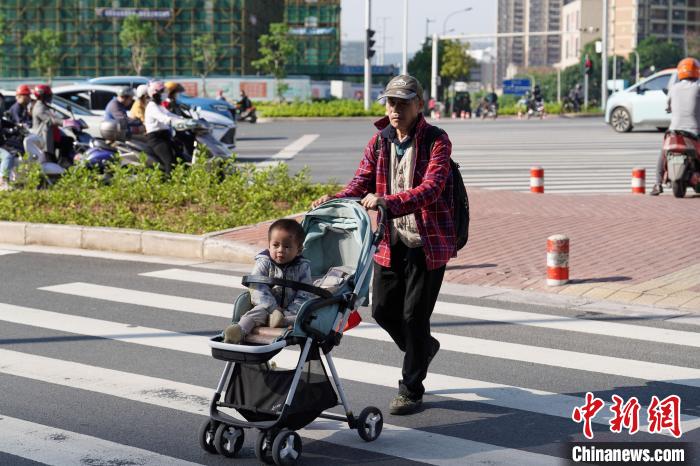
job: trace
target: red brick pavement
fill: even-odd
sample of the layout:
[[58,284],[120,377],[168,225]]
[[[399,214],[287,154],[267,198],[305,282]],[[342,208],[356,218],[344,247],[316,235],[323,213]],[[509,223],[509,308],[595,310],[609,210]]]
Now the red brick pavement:
[[[700,198],[675,199],[671,196],[652,197],[639,195],[584,195],[536,194],[470,189],[471,220],[469,244],[447,265],[446,282],[524,289],[547,290],[544,280],[546,272],[546,238],[554,234],[567,234],[570,239],[570,272],[573,283],[632,285],[672,273],[700,262]],[[266,232],[269,222],[228,232],[223,238],[266,247]]]

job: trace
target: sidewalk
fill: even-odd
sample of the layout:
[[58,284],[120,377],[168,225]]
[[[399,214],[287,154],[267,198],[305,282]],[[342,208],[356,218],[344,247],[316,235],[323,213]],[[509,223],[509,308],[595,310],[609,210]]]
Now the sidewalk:
[[[700,198],[676,199],[666,194],[657,198],[638,195],[543,195],[470,189],[471,224],[469,244],[448,265],[444,279],[449,283],[498,287],[551,293],[595,299],[696,311],[700,311],[700,225],[698,218]],[[570,239],[570,284],[559,287],[546,287],[546,238],[554,234],[567,234]],[[216,238],[238,245],[263,249],[266,245],[266,233],[269,221],[222,234]]]

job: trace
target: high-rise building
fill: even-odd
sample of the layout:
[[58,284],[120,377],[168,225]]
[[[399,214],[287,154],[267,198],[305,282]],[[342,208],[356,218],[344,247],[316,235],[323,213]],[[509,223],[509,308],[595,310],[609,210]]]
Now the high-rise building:
[[685,48],[687,35],[700,33],[700,0],[608,0],[609,6],[609,31],[608,52],[625,57],[634,50],[640,41],[651,36],[672,41]]
[[210,32],[223,53],[213,74],[247,74],[256,72],[249,63],[258,57],[258,37],[268,31],[269,23],[283,21],[284,0],[139,0],[133,1],[111,0],[38,0],[28,2],[24,0],[1,0],[0,7],[9,31],[0,50],[0,75],[11,77],[37,76],[38,72],[31,67],[32,50],[21,41],[30,30],[50,29],[61,33],[61,63],[55,75],[72,76],[85,76],[131,74],[130,53],[121,43],[119,36],[124,17],[135,14],[152,25],[156,37],[141,74],[158,75],[198,74],[198,65],[192,61],[194,39]]
[[511,71],[519,68],[551,66],[560,61],[561,35],[529,35],[525,33],[560,31],[560,17],[563,0],[498,0],[498,23],[497,27],[498,33],[524,33],[520,36],[499,38],[498,42],[497,75],[499,83]]
[[602,23],[602,10],[603,0],[565,0],[561,13],[561,28],[562,32],[561,55],[561,60],[557,66],[562,68],[581,63],[581,51],[584,45],[601,37]]
[[289,74],[305,74],[317,77],[335,73],[340,63],[340,53],[341,49],[340,36],[340,0],[285,0],[285,19],[295,43],[296,52],[291,58],[287,66]]

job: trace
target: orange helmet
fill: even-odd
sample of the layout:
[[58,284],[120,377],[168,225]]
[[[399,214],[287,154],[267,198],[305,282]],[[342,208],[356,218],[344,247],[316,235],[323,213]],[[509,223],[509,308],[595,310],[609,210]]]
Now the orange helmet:
[[677,66],[678,80],[691,79],[696,79],[700,78],[700,63],[695,59],[691,57],[687,57],[680,61]]

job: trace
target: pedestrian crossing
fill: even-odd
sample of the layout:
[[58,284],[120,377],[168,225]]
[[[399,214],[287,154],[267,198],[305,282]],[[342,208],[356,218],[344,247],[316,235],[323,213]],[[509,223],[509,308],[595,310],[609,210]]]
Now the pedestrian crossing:
[[[545,193],[579,194],[592,193],[631,193],[632,168],[646,168],[646,188],[649,192],[655,181],[655,169],[662,142],[662,133],[637,133],[622,135],[601,129],[592,133],[562,126],[547,126],[545,132],[537,122],[510,122],[499,128],[486,125],[452,125],[447,129],[453,143],[452,157],[459,165],[466,186],[490,190],[529,191],[529,169],[534,166],[541,166],[544,170]],[[595,138],[587,138],[585,134],[595,134]]]
[[[365,443],[343,423],[319,419],[299,432],[307,444],[316,441],[365,453],[430,464],[561,464],[558,442],[580,437],[580,428],[571,419],[572,408],[583,405],[586,391],[613,393],[615,389],[638,396],[644,413],[653,390],[697,395],[685,401],[690,408],[699,404],[700,366],[691,356],[700,353],[700,328],[690,325],[680,328],[580,318],[575,316],[462,304],[441,295],[433,316],[433,334],[442,345],[426,379],[426,401],[436,406],[410,418],[391,417],[377,400],[391,398],[401,377],[400,360],[391,355],[398,352],[387,334],[364,313],[365,321],[348,333],[334,353],[336,367],[357,410],[374,403],[386,412],[384,430],[377,442]],[[27,384],[46,384],[81,393],[95,393],[157,409],[170,416],[194,416],[204,421],[215,386],[203,380],[184,382],[175,367],[172,376],[145,374],[127,361],[114,362],[134,347],[153,355],[152,365],[158,365],[158,355],[171,354],[193,359],[204,368],[220,368],[204,378],[215,380],[224,366],[210,357],[209,335],[198,322],[219,322],[222,328],[230,317],[232,300],[243,289],[238,276],[183,267],[162,269],[152,264],[148,270],[133,274],[139,285],[107,284],[98,275],[90,280],[57,282],[37,287],[33,292],[52,297],[50,306],[0,301],[0,326],[23,331],[10,341],[0,337],[0,385],[4,377],[15,377]],[[151,451],[110,438],[100,438],[57,426],[51,416],[25,418],[9,412],[11,400],[0,398],[0,452],[47,464],[121,464],[213,464],[221,459],[199,451],[196,436],[198,424],[191,425],[191,437],[172,441],[187,444],[194,452],[189,456],[175,455],[157,446]],[[519,431],[518,416],[538,416],[528,421],[540,423],[536,430],[563,430],[553,442],[551,432],[529,446],[509,439],[506,434],[485,437],[467,427],[470,423],[485,423],[500,414],[515,417],[511,429]],[[147,324],[134,313],[124,314],[124,309],[146,310],[168,321],[182,322],[177,331]],[[552,335],[535,343],[510,341],[505,329],[499,336],[485,335],[480,328],[515,329],[520,334]],[[78,348],[84,341],[107,347],[113,357],[87,362]],[[643,344],[659,349],[660,356],[653,358],[608,349]],[[682,410],[681,423],[684,433],[697,435],[700,423],[692,408]],[[555,380],[532,381],[528,373],[557,374],[576,390],[555,390]],[[274,358],[279,367],[295,367],[300,353],[293,349],[283,351]],[[192,286],[231,296],[230,302],[191,296]],[[18,344],[23,339],[39,342],[65,338],[50,351],[31,350],[29,344]],[[605,432],[613,414],[607,408],[592,420],[598,431]],[[583,351],[573,343],[590,339],[607,342],[603,349]],[[441,422],[465,426],[465,432],[430,424],[432,412],[440,412]],[[249,447],[239,461],[256,462]],[[110,308],[109,318],[90,310]],[[660,441],[673,440],[666,434],[652,437]],[[557,343],[562,339],[572,341],[571,347]],[[180,284],[176,293],[167,285]],[[182,367],[184,373],[198,368]],[[647,426],[642,416],[640,430]],[[245,443],[252,446],[253,434]],[[58,449],[56,439],[64,439]]]

